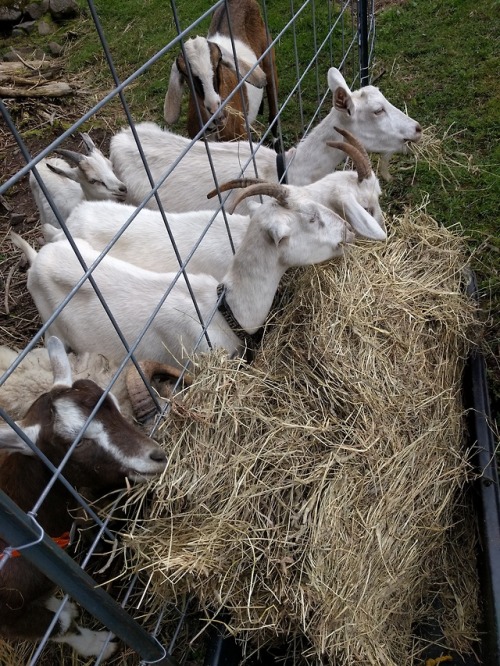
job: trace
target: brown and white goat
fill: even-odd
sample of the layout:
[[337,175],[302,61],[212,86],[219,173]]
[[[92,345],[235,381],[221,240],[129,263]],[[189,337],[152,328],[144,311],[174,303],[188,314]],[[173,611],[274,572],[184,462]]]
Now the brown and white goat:
[[[273,47],[249,75],[244,85],[224,104],[239,82],[238,75],[245,76],[269,47],[271,40],[261,15],[257,0],[228,0],[214,11],[207,38],[198,36],[185,42],[183,51],[173,63],[164,105],[164,117],[167,124],[176,122],[180,113],[183,86],[186,82],[190,88],[188,65],[191,72],[193,87],[189,101],[187,125],[188,134],[192,139],[201,128],[197,107],[198,105],[203,125],[219,110],[210,127],[210,138],[225,141],[247,138],[246,116],[250,125],[254,122],[262,104],[264,86],[266,90],[269,109],[269,125],[276,119],[278,109],[277,98],[278,81]],[[277,137],[277,128],[275,123],[272,127],[273,136]],[[235,66],[234,52],[238,60]]]
[[[140,482],[161,474],[166,465],[166,456],[162,449],[123,418],[112,396],[108,394],[63,468],[63,475],[76,488],[84,488],[96,498],[125,485],[127,479]],[[102,389],[91,380],[78,380],[73,383],[70,365],[62,343],[53,336],[47,343],[54,379],[52,388],[37,399],[17,425],[56,467],[61,463],[103,393]],[[9,639],[19,638],[33,640],[43,637],[61,604],[53,595],[56,586],[17,551],[5,562],[0,572],[0,636]],[[0,488],[24,511],[32,510],[53,474],[22,438],[7,424],[0,428],[0,451],[7,455],[0,465]],[[71,645],[78,653],[86,657],[99,655],[104,648],[103,657],[107,658],[115,651],[117,644],[113,642],[106,644],[110,632],[89,630],[76,624],[77,606],[68,601],[60,613],[50,640]],[[70,531],[73,519],[70,513],[78,508],[78,503],[60,481],[56,481],[38,510],[36,518],[46,534],[56,541]],[[3,553],[8,544],[0,538],[0,548]]]

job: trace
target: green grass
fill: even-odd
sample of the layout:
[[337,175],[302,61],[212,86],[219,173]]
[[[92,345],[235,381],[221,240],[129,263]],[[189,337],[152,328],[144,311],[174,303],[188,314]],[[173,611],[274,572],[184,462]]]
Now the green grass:
[[[500,98],[497,80],[500,63],[500,47],[497,28],[498,3],[493,0],[452,0],[446,3],[436,3],[431,0],[419,0],[386,10],[378,16],[375,71],[387,70],[379,85],[385,94],[398,105],[406,101],[409,114],[420,121],[424,127],[434,125],[441,137],[449,127],[450,134],[457,133],[455,139],[444,142],[451,156],[469,167],[451,166],[453,181],[442,185],[438,175],[425,164],[418,164],[416,171],[399,171],[395,182],[385,189],[385,207],[391,209],[420,202],[425,192],[429,195],[428,212],[445,225],[460,224],[468,238],[482,295],[481,303],[487,323],[486,336],[490,388],[496,414],[500,411],[499,330],[500,292],[500,235],[498,231],[500,191],[500,148],[498,142],[500,118]],[[409,160],[400,159],[400,164],[407,164]]]

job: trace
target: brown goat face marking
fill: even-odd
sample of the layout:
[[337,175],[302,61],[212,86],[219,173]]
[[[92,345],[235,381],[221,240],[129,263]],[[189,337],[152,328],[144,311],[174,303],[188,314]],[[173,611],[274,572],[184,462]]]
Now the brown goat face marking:
[[[166,460],[165,454],[153,441],[123,419],[113,397],[108,395],[87,427],[81,441],[77,444],[67,465],[73,483],[79,485],[80,479],[74,479],[80,469],[85,478],[80,482],[87,483],[94,477],[94,483],[108,487],[123,485],[126,476],[137,482],[163,472]],[[91,380],[79,380],[70,388],[66,387],[56,388],[52,391],[52,405],[54,416],[54,431],[55,441],[65,442],[67,449],[79,433],[104,392]]]

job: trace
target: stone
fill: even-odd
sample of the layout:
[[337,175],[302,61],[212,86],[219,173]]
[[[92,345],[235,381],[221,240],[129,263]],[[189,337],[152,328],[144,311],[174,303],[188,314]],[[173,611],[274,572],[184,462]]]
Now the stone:
[[49,0],[49,10],[52,16],[55,21],[61,21],[77,17],[80,10],[75,0]]
[[41,49],[37,47],[33,46],[25,46],[27,47],[18,46],[14,47],[16,48],[12,47],[3,56],[3,61],[8,62],[18,62],[20,58],[17,56],[19,56],[24,60],[42,60],[46,56],[45,52]]
[[38,31],[41,36],[45,36],[50,34],[54,32],[54,28],[48,23],[47,22],[42,20],[43,21],[39,21],[38,26]]
[[33,21],[27,21],[19,23],[15,26],[13,30],[13,34],[29,34],[34,31],[35,25],[35,21],[31,20]]
[[22,13],[19,8],[15,7],[10,7],[0,6],[0,23],[15,23],[21,19]]
[[9,218],[10,216],[10,220],[9,220],[11,225],[14,226],[18,225],[25,221],[26,217],[24,214],[20,213],[15,213],[11,212]]
[[60,55],[63,51],[63,46],[53,41],[49,42],[48,47],[51,53],[56,56]]
[[32,2],[26,6],[24,12],[26,17],[28,17],[33,20],[37,20],[43,15],[44,11],[39,3]]

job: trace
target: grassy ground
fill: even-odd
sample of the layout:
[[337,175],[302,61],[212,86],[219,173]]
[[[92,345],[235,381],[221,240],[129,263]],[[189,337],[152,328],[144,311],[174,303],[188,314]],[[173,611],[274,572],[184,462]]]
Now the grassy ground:
[[[491,0],[452,0],[446,3],[436,3],[431,0],[420,0],[386,9],[378,16],[375,71],[386,71],[379,85],[391,100],[406,101],[410,115],[419,120],[424,127],[435,126],[436,133],[442,137],[447,130],[450,137],[444,143],[448,155],[450,170],[442,170],[445,180],[425,164],[418,164],[416,170],[398,171],[396,180],[385,190],[385,209],[394,210],[406,203],[417,204],[426,192],[429,196],[428,212],[445,225],[459,224],[468,236],[481,293],[481,303],[487,323],[486,338],[490,387],[493,405],[497,418],[500,410],[499,331],[500,294],[500,237],[498,233],[499,178],[500,148],[498,142],[500,114],[500,102],[497,81],[500,48],[494,18],[498,13],[498,3]],[[399,159],[400,166],[409,166],[409,160]]]

